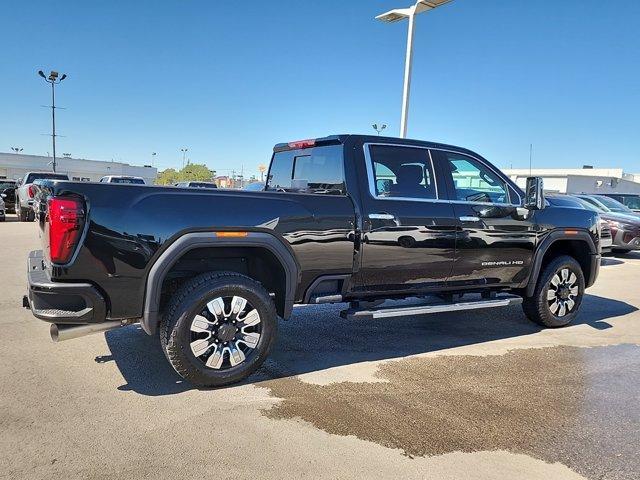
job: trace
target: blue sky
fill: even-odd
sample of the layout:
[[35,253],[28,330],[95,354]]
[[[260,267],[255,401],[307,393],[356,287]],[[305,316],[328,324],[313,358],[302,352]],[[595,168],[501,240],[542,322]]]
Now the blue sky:
[[[398,134],[407,23],[383,24],[372,17],[391,8],[409,5],[410,0],[162,1],[48,1],[4,2],[1,29],[0,152],[21,145],[25,153],[46,154],[50,149],[50,117],[47,109],[50,91],[35,71],[56,69],[69,75],[57,91],[58,104],[68,109],[58,111],[58,153],[69,152],[78,157],[123,161],[138,164],[149,163],[154,150],[159,168],[181,165],[180,147],[189,147],[188,158],[224,173],[233,168],[255,174],[258,164],[268,161],[273,143],[336,133],[372,133],[372,122],[386,122],[392,135]],[[527,0],[458,0],[417,18],[409,137],[463,145],[479,152],[501,167],[527,167],[530,142],[534,145],[534,167],[622,166],[628,172],[640,172],[640,40],[640,3],[636,0]]]

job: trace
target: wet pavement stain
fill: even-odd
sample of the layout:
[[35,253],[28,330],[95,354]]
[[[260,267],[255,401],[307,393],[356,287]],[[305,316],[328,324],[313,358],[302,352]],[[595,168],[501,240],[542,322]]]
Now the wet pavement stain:
[[305,383],[294,377],[270,380],[263,383],[281,402],[263,413],[273,419],[301,419],[331,434],[351,435],[392,448],[399,448],[410,456],[431,456],[457,451],[467,452],[501,450],[525,454],[549,462],[560,462],[588,478],[599,479],[640,479],[640,348],[634,344],[592,348],[556,347],[512,351],[501,356],[451,356],[406,359],[382,364],[377,375],[389,382],[381,383],[336,383],[324,386]]

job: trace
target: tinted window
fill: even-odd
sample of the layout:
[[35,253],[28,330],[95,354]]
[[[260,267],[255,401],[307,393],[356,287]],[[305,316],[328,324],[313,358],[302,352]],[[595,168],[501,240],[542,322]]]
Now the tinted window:
[[547,196],[547,200],[552,206],[565,207],[585,209],[584,205],[578,200],[570,197],[551,196]]
[[217,185],[211,183],[201,182],[189,182],[189,187],[200,188],[216,189]]
[[111,182],[109,183],[128,184],[145,184],[144,180],[139,178],[111,178]]
[[274,154],[267,179],[266,190],[295,191],[300,192],[322,194],[340,194],[345,192],[342,149],[342,145],[336,145],[297,150],[279,152]]
[[373,184],[371,188],[372,194],[377,197],[431,199],[437,199],[437,190],[434,180],[430,156],[428,149],[397,146],[370,145],[369,149],[371,166],[373,177]]
[[618,201],[603,195],[602,196],[598,196],[597,200],[608,208],[612,211],[620,213],[627,213],[631,210],[628,207]]
[[586,196],[580,196],[579,198],[583,200],[583,201],[596,207],[602,211],[606,212],[610,212],[611,210],[603,204],[603,203],[592,197]]
[[0,192],[8,188],[15,188],[16,184],[13,182],[6,182],[0,181]]
[[629,197],[624,197],[624,204],[631,209],[636,210],[640,210],[640,197],[639,197],[627,196]]
[[27,176],[26,184],[32,183],[36,180],[41,179],[51,179],[68,180],[68,176],[66,174],[44,173],[32,173]]
[[455,199],[459,201],[474,202],[483,202],[503,204],[510,201],[506,183],[505,181],[485,164],[468,156],[460,154],[445,152],[453,180],[455,191]]

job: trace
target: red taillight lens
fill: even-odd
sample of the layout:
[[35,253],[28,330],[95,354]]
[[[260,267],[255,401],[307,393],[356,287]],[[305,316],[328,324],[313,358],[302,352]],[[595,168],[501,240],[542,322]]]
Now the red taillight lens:
[[306,139],[288,143],[288,146],[292,149],[301,149],[313,147],[315,146],[315,139]]
[[50,257],[52,262],[62,264],[67,263],[71,258],[80,237],[84,220],[84,213],[82,208],[82,204],[79,199],[54,197],[48,200],[49,247]]
[[27,190],[29,198],[34,198],[34,197],[36,193],[36,187],[33,185],[29,185],[28,189]]

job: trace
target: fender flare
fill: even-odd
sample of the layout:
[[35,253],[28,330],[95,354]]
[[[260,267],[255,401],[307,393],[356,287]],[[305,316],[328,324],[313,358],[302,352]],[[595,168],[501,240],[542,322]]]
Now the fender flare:
[[526,296],[531,297],[534,292],[540,272],[545,254],[554,243],[565,240],[577,241],[581,241],[587,244],[591,258],[592,256],[590,277],[591,281],[589,287],[595,280],[600,260],[600,255],[596,246],[589,232],[582,230],[578,230],[571,234],[567,234],[564,230],[555,230],[548,234],[539,245],[535,252],[530,276],[526,284]]
[[210,232],[198,232],[194,233],[188,233],[180,237],[169,246],[154,263],[148,274],[145,289],[143,316],[140,321],[141,326],[147,334],[154,335],[160,320],[160,300],[162,283],[167,273],[180,258],[189,251],[199,248],[220,247],[230,246],[237,247],[260,247],[265,248],[271,252],[281,264],[284,269],[286,280],[284,308],[283,318],[288,318],[291,314],[295,298],[295,292],[299,279],[300,269],[293,254],[281,240],[271,234],[260,232],[250,232],[244,237],[216,237]]

